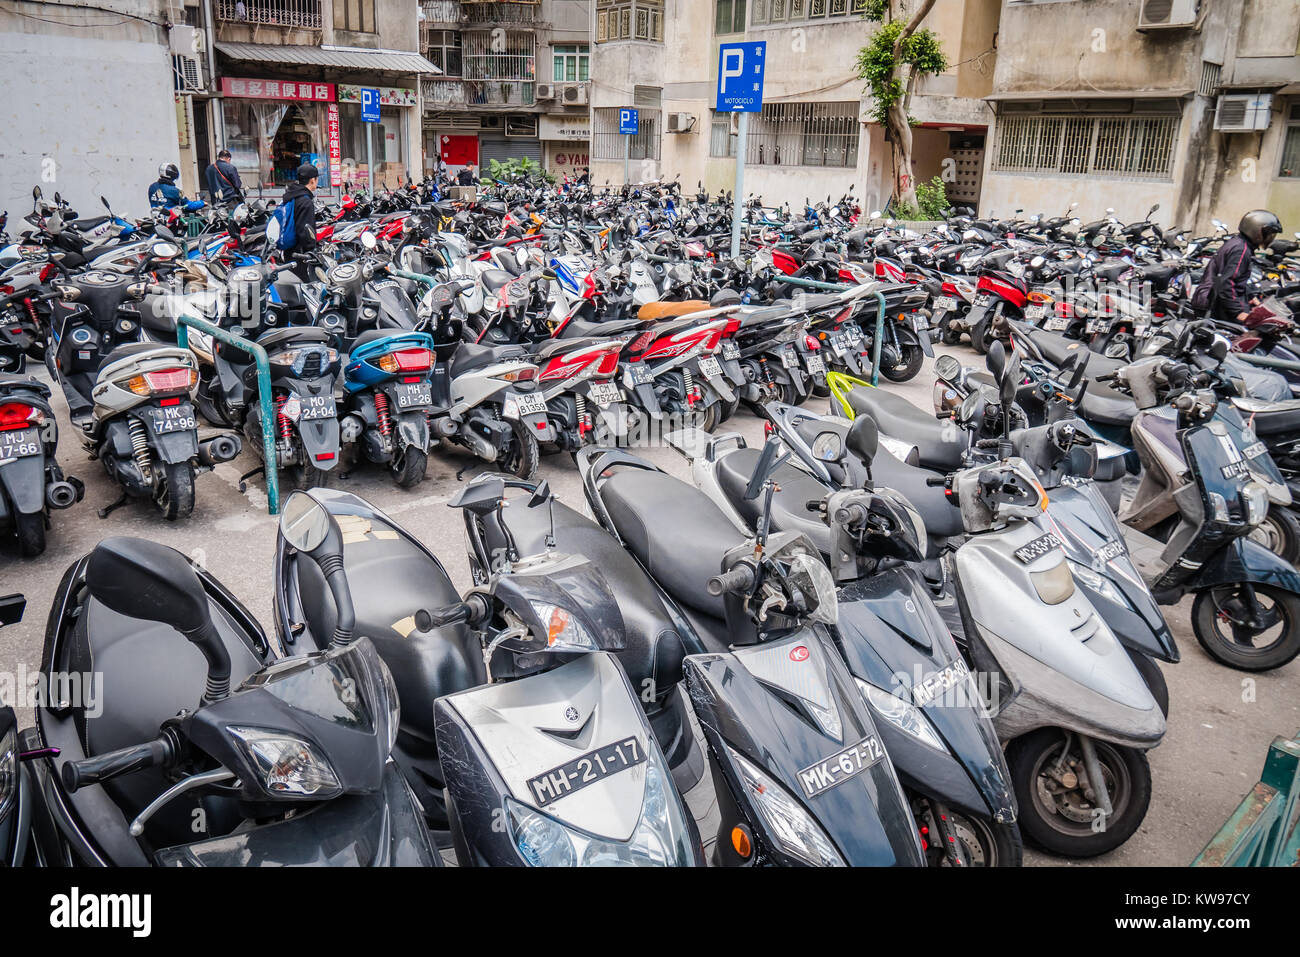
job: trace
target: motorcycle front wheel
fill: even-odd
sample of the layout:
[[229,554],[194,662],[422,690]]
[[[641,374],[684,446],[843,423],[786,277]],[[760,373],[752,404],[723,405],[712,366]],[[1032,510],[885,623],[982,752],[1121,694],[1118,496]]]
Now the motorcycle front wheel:
[[1292,565],[1300,565],[1300,521],[1289,507],[1271,504],[1264,519],[1248,536]]
[[1250,583],[1235,583],[1202,590],[1196,596],[1192,610],[1193,631],[1202,647],[1212,658],[1237,670],[1254,672],[1272,670],[1288,663],[1300,653],[1300,595],[1273,586]]
[[920,372],[924,358],[922,346],[904,342],[901,347],[901,354],[899,362],[892,366],[882,363],[880,371],[883,376],[892,382],[901,383],[911,380]]
[[1087,776],[1078,734],[1058,728],[1042,728],[1013,740],[1005,751],[1019,810],[1019,825],[1025,837],[1048,852],[1071,858],[1091,858],[1118,848],[1138,829],[1150,805],[1152,778],[1146,752],[1092,739],[1112,808],[1112,815],[1104,817],[1099,801],[1087,794]]

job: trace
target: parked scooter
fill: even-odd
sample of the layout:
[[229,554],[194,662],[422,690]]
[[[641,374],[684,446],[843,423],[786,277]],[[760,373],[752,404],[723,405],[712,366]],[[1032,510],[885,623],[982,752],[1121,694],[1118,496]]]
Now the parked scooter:
[[[17,720],[12,707],[0,703],[0,867],[17,867],[25,863],[30,840],[31,818],[31,782],[29,773],[21,764],[30,757],[19,751]],[[25,597],[20,594],[0,595],[0,628],[17,623],[22,619],[25,607]]]
[[431,373],[435,359],[433,338],[429,334],[413,332],[395,334],[388,330],[375,329],[364,332],[355,340],[344,371],[345,415],[342,421],[342,436],[347,444],[360,443],[360,453],[371,462],[387,465],[397,485],[404,488],[416,487],[425,477],[430,441],[428,417],[433,404],[433,388]]
[[[219,583],[171,548],[138,539],[108,538],[67,570],[55,599],[43,658],[45,686],[35,728],[23,732],[20,747],[48,757],[31,762],[35,862],[49,866],[437,865],[441,862],[430,844],[413,796],[389,757],[400,715],[391,677],[369,641],[340,627],[328,651],[278,659],[256,622]],[[300,552],[330,570],[342,546],[339,527],[307,497],[291,496],[285,503],[281,530]],[[351,616],[345,583],[332,574],[341,625]],[[84,680],[71,691],[60,683],[84,672]]]
[[0,373],[0,526],[11,530],[18,540],[19,550],[24,557],[33,557],[44,552],[50,511],[69,507],[83,497],[84,487],[78,479],[64,475],[55,458],[57,446],[57,420],[50,401],[50,388],[34,378]]

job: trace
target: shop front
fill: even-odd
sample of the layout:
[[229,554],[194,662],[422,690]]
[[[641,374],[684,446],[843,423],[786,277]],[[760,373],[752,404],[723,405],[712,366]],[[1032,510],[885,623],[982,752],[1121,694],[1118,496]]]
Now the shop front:
[[370,148],[374,166],[374,182],[376,189],[398,186],[407,182],[409,176],[419,176],[419,161],[413,161],[408,150],[411,127],[418,116],[418,95],[415,89],[378,86],[380,102],[380,121],[376,124],[365,124],[361,118],[361,85],[340,84],[337,89],[340,130],[340,181],[346,190],[367,188],[368,177],[366,127],[374,126]]
[[542,142],[545,169],[561,181],[567,176],[572,181],[577,179],[584,168],[589,166],[591,125],[589,115],[574,115],[544,116],[540,117],[539,135]]

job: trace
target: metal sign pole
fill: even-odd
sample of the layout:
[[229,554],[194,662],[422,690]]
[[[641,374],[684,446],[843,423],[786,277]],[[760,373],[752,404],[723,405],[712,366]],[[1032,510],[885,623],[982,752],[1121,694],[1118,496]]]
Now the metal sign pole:
[[630,181],[629,174],[630,152],[630,135],[625,134],[623,137],[624,144],[623,181],[626,187]]
[[735,180],[733,199],[733,217],[731,243],[731,255],[733,259],[739,256],[744,205],[743,206],[745,165],[747,154],[747,139],[749,120],[749,112],[740,112],[738,122],[738,135]]
[[374,124],[367,122],[365,125],[367,130],[366,139],[366,148],[369,194],[373,199],[374,191],[374,178],[373,155],[372,143],[373,141],[373,130]]

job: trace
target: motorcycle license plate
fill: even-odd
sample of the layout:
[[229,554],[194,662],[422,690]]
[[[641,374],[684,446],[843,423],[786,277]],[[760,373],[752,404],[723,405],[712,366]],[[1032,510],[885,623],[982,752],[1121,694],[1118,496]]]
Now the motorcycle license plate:
[[[320,396],[294,396],[286,403],[285,412],[291,418],[300,421],[309,421],[327,419],[336,417],[335,399],[331,394]],[[296,401],[299,415],[294,416],[288,407]]]
[[737,344],[731,340],[726,340],[722,343],[721,354],[724,360],[732,360],[740,358],[741,352]]
[[847,336],[842,333],[837,333],[830,336],[829,341],[832,348],[839,353],[843,353],[848,351],[849,345]]
[[1135,323],[1133,335],[1138,338],[1142,338],[1147,336],[1149,331],[1149,324],[1145,323]]
[[1063,331],[1068,328],[1069,320],[1067,317],[1054,316],[1047,321],[1045,328],[1049,331]]
[[1265,454],[1267,450],[1265,443],[1258,441],[1241,450],[1243,455],[1246,459],[1256,458]]
[[507,418],[517,419],[523,416],[534,415],[545,415],[547,411],[545,401],[542,396],[530,393],[511,396],[506,399],[504,404],[503,415]]
[[432,383],[425,380],[413,383],[399,383],[393,388],[398,409],[410,409],[426,407],[432,405]]
[[643,364],[633,364],[626,367],[630,383],[633,387],[641,385],[649,384],[653,381],[653,377],[650,372],[648,367]]
[[844,330],[851,342],[856,345],[860,343],[865,339],[865,335],[858,324],[855,322],[845,324]]
[[1043,318],[1046,313],[1046,306],[1039,304],[1026,306],[1024,313],[1026,320],[1037,320]]
[[873,766],[884,758],[884,750],[877,736],[873,734],[859,742],[825,759],[798,772],[799,781],[806,796],[811,799],[841,784]]
[[781,359],[784,366],[788,369],[798,368],[799,362],[797,353],[792,345],[786,345],[781,352]]
[[37,428],[24,429],[0,432],[0,461],[4,461],[41,454],[42,450]]
[[943,296],[939,297],[934,300],[934,310],[953,311],[956,309],[956,300],[952,297]]
[[159,434],[193,430],[197,429],[197,422],[192,405],[187,403],[164,407],[154,407],[149,410],[152,418],[155,432]]
[[635,736],[586,753],[566,763],[527,780],[527,787],[539,809],[612,775],[646,762],[645,748]]
[[622,399],[622,391],[612,382],[591,382],[589,386],[589,394],[592,400],[602,407],[618,402]]
[[701,373],[708,377],[720,377],[722,373],[721,365],[718,359],[709,355],[708,357],[702,357],[699,361],[699,368]]
[[989,302],[989,295],[978,295],[975,299],[973,305],[976,307],[986,307]]
[[826,370],[824,361],[818,356],[808,355],[806,362],[809,374],[824,374]]
[[1108,319],[1096,319],[1089,320],[1086,326],[1086,334],[1104,333],[1108,330],[1110,323]]
[[1060,539],[1053,533],[1048,533],[1015,550],[1014,554],[1017,560],[1024,564],[1029,564],[1052,551],[1064,547]]

